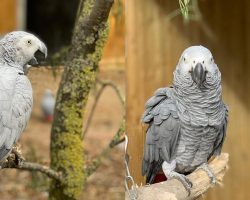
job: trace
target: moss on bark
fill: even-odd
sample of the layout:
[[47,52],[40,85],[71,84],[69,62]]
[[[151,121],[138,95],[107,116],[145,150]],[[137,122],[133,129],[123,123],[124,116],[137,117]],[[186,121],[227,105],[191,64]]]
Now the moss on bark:
[[58,92],[56,103],[54,120],[51,133],[51,167],[56,170],[62,172],[64,178],[64,182],[52,181],[50,189],[50,200],[75,200],[79,199],[85,182],[84,165],[84,157],[82,141],[82,134],[84,111],[90,90],[95,81],[98,62],[100,61],[102,53],[108,34],[107,18],[113,1],[111,0],[86,0],[79,4],[84,6],[78,16],[78,21],[75,26],[70,50],[68,59]]

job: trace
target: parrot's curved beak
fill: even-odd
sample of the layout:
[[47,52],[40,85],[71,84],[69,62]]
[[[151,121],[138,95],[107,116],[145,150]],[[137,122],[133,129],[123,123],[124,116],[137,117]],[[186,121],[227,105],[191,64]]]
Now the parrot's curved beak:
[[43,53],[45,60],[47,57],[47,49],[46,45],[42,42],[40,42],[39,48],[38,52],[39,50],[42,54]]
[[40,42],[38,50],[34,53],[34,57],[30,60],[28,64],[37,66],[40,62],[45,60],[47,56],[47,49],[46,45],[42,42]]
[[207,73],[202,64],[201,63],[197,63],[194,68],[191,72],[191,74],[193,81],[197,84],[199,88],[202,88],[200,87],[204,85],[203,84],[206,78],[206,73]]

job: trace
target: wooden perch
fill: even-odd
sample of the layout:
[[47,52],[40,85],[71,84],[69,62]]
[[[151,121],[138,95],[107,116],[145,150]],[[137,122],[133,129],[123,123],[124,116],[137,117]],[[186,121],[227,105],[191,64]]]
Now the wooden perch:
[[[198,170],[187,176],[191,182],[192,181],[193,185],[190,196],[188,196],[188,193],[183,186],[178,180],[174,179],[167,181],[147,186],[144,186],[137,188],[138,196],[137,200],[187,200],[196,199],[207,191],[211,187],[214,185],[210,183],[210,179],[207,174],[207,173],[202,170]],[[221,184],[226,171],[229,158],[229,156],[227,153],[223,153],[211,161],[209,165],[216,177],[216,183]],[[126,192],[126,200],[129,200],[128,194]]]
[[37,171],[42,173],[48,176],[48,177],[62,182],[63,181],[62,177],[60,173],[53,170],[46,166],[36,163],[25,161],[21,154],[21,151],[17,148],[19,147],[13,147],[12,150],[12,152],[8,157],[5,162],[2,162],[0,166],[0,169],[8,168],[25,170],[30,171]]

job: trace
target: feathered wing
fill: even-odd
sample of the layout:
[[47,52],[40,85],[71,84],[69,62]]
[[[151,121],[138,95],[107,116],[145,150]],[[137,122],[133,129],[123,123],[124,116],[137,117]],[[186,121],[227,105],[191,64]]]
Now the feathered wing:
[[226,105],[223,105],[223,109],[225,109],[225,117],[219,133],[217,138],[216,139],[214,146],[214,148],[211,156],[213,155],[218,156],[216,155],[220,155],[226,135],[226,132],[228,120],[228,109]]
[[180,124],[176,109],[175,103],[171,97],[172,88],[159,88],[155,93],[155,95],[148,100],[145,106],[145,111],[142,118],[142,122],[150,124],[149,125],[146,136],[146,141],[144,149],[144,156],[142,164],[142,175],[147,177],[146,182],[148,183],[152,183],[156,174],[160,171],[163,161],[170,162],[173,158],[175,152],[180,130]]
[[22,75],[18,75],[18,73],[11,71],[4,71],[1,69],[0,73],[3,72],[0,76],[0,161],[2,161],[7,155],[10,152],[13,145],[19,138],[21,134],[25,128],[29,119],[31,113],[33,101],[32,100],[32,91],[30,83],[26,76]]

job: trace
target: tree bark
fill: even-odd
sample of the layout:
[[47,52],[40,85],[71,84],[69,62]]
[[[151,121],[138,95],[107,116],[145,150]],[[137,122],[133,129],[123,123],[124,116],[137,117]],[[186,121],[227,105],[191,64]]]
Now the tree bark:
[[101,58],[103,48],[108,35],[108,29],[107,20],[113,1],[114,0],[82,0],[79,6],[79,10],[73,34],[71,46],[65,69],[58,92],[56,102],[54,120],[51,133],[51,144],[50,148],[51,152],[51,168],[62,173],[62,175],[64,182],[53,180],[50,189],[50,200],[75,200],[79,199],[85,182],[83,145],[82,138],[84,111],[90,90],[95,81],[98,64]]

